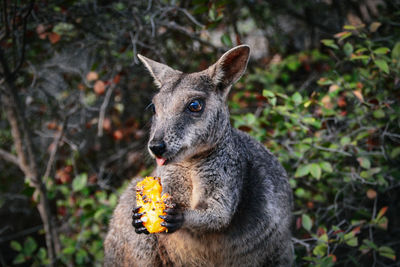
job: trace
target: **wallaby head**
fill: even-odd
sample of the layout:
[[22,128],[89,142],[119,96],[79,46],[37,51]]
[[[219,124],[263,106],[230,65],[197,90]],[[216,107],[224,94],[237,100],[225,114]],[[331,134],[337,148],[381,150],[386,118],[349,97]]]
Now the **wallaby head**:
[[234,48],[225,53],[217,62],[204,71],[188,74],[176,70],[140,55],[138,56],[153,77],[159,91],[153,98],[152,107],[154,112],[148,147],[150,154],[155,157],[158,165],[163,165],[174,162],[180,162],[213,148],[225,139],[226,132],[230,129],[229,114],[226,101],[231,87],[243,74],[247,65],[250,49],[246,44]]

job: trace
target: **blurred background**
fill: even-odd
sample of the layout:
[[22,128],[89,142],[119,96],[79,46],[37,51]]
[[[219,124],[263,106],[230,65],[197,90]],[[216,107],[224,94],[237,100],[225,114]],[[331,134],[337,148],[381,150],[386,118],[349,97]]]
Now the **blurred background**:
[[293,239],[296,253],[296,266],[400,266],[400,64],[400,0],[279,0],[195,1],[63,0],[1,0],[0,12],[0,266],[101,266],[103,258],[103,244],[108,222],[121,192],[132,177],[148,175],[155,166],[145,151],[151,111],[145,110],[156,91],[150,76],[136,58],[139,53],[185,72],[201,71],[210,65],[229,48],[239,44],[249,44],[252,50],[247,72],[230,93],[231,120],[233,125],[258,139],[277,156],[288,172],[294,195]]

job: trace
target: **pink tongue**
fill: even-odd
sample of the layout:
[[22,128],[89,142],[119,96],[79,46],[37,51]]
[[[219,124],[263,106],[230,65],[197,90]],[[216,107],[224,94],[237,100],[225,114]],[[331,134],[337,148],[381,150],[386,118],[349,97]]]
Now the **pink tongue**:
[[156,161],[158,166],[161,166],[165,163],[166,159],[164,158],[160,158],[156,157]]

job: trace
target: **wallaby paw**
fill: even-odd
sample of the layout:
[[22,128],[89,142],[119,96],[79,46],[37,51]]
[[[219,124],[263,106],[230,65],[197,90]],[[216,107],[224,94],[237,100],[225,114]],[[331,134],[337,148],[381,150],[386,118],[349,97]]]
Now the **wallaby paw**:
[[177,206],[172,206],[174,207],[166,209],[163,211],[167,214],[158,216],[164,220],[165,221],[160,224],[163,226],[167,228],[166,234],[167,233],[172,233],[179,229],[182,225],[184,220],[184,217],[182,213],[175,207]]
[[139,213],[139,209],[142,207],[137,207],[133,209],[132,221],[132,225],[135,229],[135,232],[138,234],[149,234],[148,230],[144,227],[143,222],[141,219],[141,216],[145,213]]

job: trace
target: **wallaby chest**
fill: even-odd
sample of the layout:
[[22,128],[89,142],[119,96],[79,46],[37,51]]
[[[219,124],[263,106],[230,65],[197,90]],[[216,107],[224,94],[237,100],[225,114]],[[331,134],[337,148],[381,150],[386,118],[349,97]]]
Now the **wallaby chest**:
[[194,191],[198,189],[198,185],[197,180],[198,172],[190,166],[184,165],[168,165],[162,168],[158,168],[156,172],[157,176],[161,178],[161,182],[163,187],[163,193],[167,193],[172,196],[174,202],[182,209],[188,209],[192,208]]

